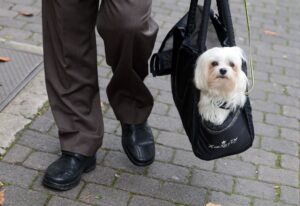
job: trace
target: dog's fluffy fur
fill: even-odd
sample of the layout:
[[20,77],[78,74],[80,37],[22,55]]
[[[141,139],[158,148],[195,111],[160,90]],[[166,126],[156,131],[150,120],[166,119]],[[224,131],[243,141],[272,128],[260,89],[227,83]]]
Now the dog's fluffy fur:
[[[246,99],[245,92],[247,87],[248,81],[247,77],[242,70],[242,60],[246,60],[244,54],[241,48],[237,47],[216,47],[206,51],[198,58],[195,70],[194,81],[196,86],[201,92],[200,100],[198,104],[199,112],[202,118],[215,124],[216,125],[221,125],[226,119],[230,112],[244,106]],[[226,109],[219,108],[222,104]]]

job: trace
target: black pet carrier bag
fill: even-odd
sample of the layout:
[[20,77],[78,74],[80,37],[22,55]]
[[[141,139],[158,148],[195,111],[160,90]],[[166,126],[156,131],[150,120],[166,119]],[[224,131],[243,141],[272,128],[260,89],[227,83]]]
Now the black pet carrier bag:
[[[188,13],[172,28],[165,38],[158,52],[152,56],[150,64],[152,76],[171,75],[171,83],[173,98],[180,115],[185,131],[191,143],[194,154],[199,158],[205,160],[211,160],[231,155],[240,153],[248,149],[252,145],[254,138],[254,132],[250,102],[248,96],[245,106],[231,113],[222,125],[217,126],[203,120],[199,114],[197,105],[200,97],[200,91],[195,87],[193,82],[195,65],[197,58],[208,48],[224,46],[223,47],[235,46],[235,42],[230,10],[228,0],[217,0],[218,14],[211,10],[211,0],[204,0],[204,6],[198,6],[198,0],[192,0],[190,6]],[[247,75],[247,65],[243,61],[243,70]]]

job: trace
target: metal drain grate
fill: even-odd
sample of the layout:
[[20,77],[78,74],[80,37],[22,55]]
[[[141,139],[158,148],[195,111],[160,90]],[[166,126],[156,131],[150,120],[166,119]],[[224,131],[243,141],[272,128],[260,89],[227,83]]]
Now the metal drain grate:
[[2,48],[0,46],[0,56],[4,56],[8,57],[12,60],[8,62],[0,62],[0,112],[18,93],[37,73],[42,67],[40,66],[43,60],[42,56],[37,55],[26,52],[17,51],[12,49]]

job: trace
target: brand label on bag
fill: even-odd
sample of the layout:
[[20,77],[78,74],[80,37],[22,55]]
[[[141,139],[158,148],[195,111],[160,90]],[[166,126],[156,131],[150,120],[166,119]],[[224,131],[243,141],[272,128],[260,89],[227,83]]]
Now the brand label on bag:
[[221,149],[226,148],[233,144],[234,144],[238,141],[238,137],[237,137],[235,138],[234,138],[228,141],[225,140],[221,142],[221,145],[215,145],[211,144],[210,143],[209,148],[216,149]]

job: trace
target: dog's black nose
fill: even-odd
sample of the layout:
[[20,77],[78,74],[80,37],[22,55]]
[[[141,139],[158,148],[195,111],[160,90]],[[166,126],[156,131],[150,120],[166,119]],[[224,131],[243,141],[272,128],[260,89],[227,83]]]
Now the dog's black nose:
[[222,67],[219,71],[221,75],[225,75],[227,72],[227,70],[223,68]]

